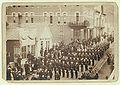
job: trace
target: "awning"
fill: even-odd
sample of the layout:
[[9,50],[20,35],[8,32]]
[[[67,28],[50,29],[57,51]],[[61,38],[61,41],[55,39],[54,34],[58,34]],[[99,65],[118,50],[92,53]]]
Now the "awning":
[[35,41],[36,33],[35,35],[36,31],[34,29],[30,30],[32,29],[23,28],[19,28],[20,32],[19,33],[20,40],[21,42],[21,46],[34,45],[35,45]]

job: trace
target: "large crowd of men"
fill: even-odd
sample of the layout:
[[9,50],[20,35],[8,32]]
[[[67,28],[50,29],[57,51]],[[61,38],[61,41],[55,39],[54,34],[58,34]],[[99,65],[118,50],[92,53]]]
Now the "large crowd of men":
[[[101,61],[100,60],[103,56],[104,58],[104,54],[109,47],[110,45],[114,40],[115,39],[111,36],[109,37],[107,37],[107,41],[100,43],[100,37],[97,37],[93,39],[84,40],[81,42],[80,43],[79,39],[75,40],[68,44],[67,45],[62,42],[57,45],[53,45],[53,47],[48,50],[49,49],[47,49],[40,51],[40,53],[42,57],[36,57],[30,53],[27,54],[27,60],[23,66],[23,68],[21,64],[21,59],[19,55],[14,67],[11,67],[8,63],[7,70],[7,80],[49,80],[53,79],[55,80],[59,80],[62,78],[73,79],[97,79],[99,78],[99,74],[96,72],[92,70],[95,65],[95,62]],[[22,74],[25,73],[24,75]],[[105,37],[104,39],[106,39]]]

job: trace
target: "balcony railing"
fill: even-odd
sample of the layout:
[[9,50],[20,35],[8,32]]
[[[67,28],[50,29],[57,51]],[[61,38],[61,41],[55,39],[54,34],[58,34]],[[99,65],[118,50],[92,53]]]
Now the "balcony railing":
[[87,26],[84,25],[84,23],[70,22],[68,23],[69,27],[71,27],[73,29],[83,29],[87,27]]
[[90,24],[88,20],[84,20],[84,22],[69,22],[68,26],[69,24],[69,28],[70,27],[73,29],[82,29],[87,28]]

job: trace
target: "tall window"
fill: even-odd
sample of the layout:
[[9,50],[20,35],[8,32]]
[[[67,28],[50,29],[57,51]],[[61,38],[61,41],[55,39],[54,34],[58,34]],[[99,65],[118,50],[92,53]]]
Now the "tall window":
[[14,56],[15,58],[17,54],[18,55],[20,51],[20,48],[15,46],[14,49]]
[[54,23],[53,22],[53,15],[54,14],[50,13],[50,24]]
[[13,23],[16,23],[16,19],[15,15],[17,14],[13,13]]
[[66,24],[66,20],[67,14],[65,11],[63,14],[63,23]]
[[79,13],[76,13],[76,21],[78,24],[79,20]]
[[43,56],[43,41],[41,41],[41,44],[40,55]]
[[22,15],[19,11],[18,16],[18,24],[21,24]]
[[43,13],[44,19],[44,21],[47,21],[47,12],[45,12]]
[[28,52],[30,52],[31,48],[30,50],[30,45],[28,45]]
[[34,13],[31,13],[31,23],[35,22],[33,21],[33,17]]
[[50,41],[46,41],[46,49],[49,50],[50,45]]
[[91,28],[90,31],[90,38],[92,38],[93,32],[92,34],[93,30]]
[[32,45],[31,48],[31,53],[35,55],[35,45]]
[[22,58],[26,58],[26,46],[23,46],[22,49]]
[[14,41],[14,47],[13,45],[14,49],[14,57],[15,57],[20,54],[20,45],[19,41]]
[[58,26],[60,23],[60,13],[57,13],[58,22]]
[[28,13],[26,11],[25,16],[25,22],[28,23]]
[[50,19],[50,24],[54,23],[53,22],[53,16],[51,14]]

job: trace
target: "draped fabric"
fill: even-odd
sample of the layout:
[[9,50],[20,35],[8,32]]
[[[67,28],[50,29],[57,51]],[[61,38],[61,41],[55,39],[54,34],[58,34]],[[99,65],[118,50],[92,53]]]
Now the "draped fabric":
[[34,29],[30,30],[32,29],[20,28],[19,29],[19,34],[21,45],[21,46],[34,45],[35,45],[35,39],[36,33],[35,35],[36,31]]

